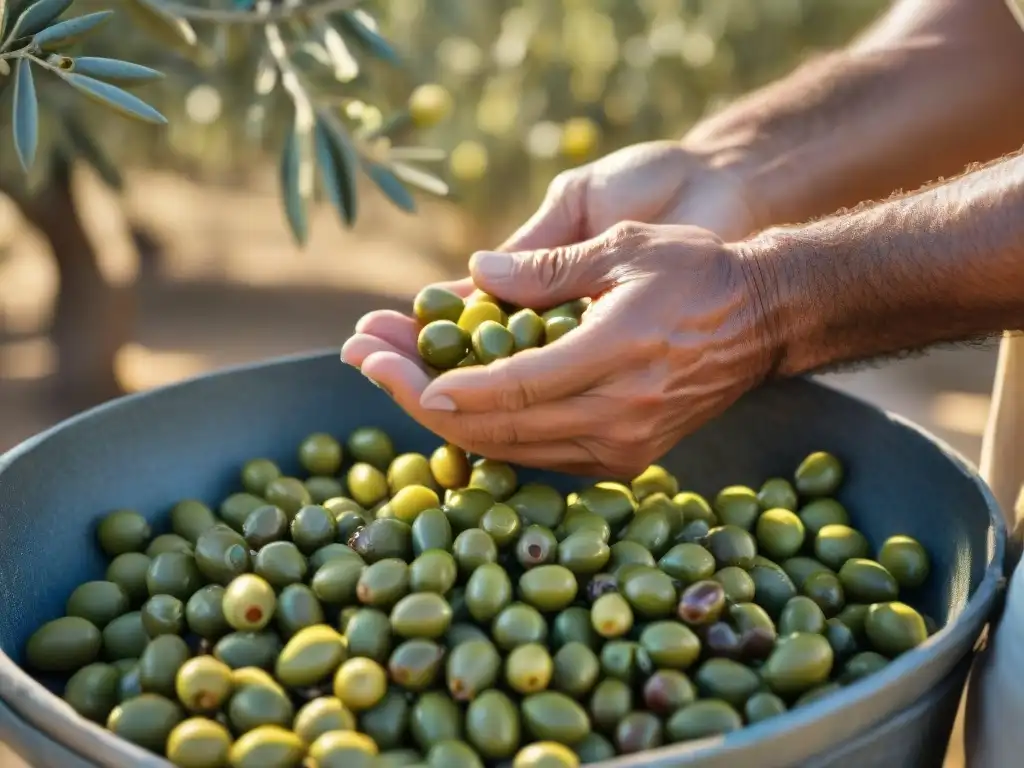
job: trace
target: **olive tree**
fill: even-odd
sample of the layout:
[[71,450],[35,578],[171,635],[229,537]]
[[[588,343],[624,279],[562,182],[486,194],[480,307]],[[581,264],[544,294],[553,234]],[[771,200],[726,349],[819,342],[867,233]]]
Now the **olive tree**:
[[[433,86],[414,88],[407,75],[397,78],[405,97],[388,105],[386,96],[399,90],[386,71],[402,63],[398,53],[379,31],[374,17],[351,0],[0,0],[0,142],[0,190],[15,202],[29,222],[48,240],[58,266],[60,286],[50,333],[58,349],[58,387],[61,400],[77,408],[118,394],[113,359],[132,332],[134,290],[108,284],[99,266],[96,243],[89,242],[71,174],[77,163],[89,165],[112,190],[122,190],[122,167],[203,164],[219,158],[237,167],[272,153],[278,163],[283,218],[300,246],[309,236],[309,209],[318,200],[329,202],[347,227],[358,217],[358,177],[365,176],[401,209],[414,210],[413,186],[444,195],[448,186],[418,164],[442,158],[434,149],[394,146],[414,128],[440,118],[448,105],[447,94]],[[182,111],[187,95],[201,85],[222,95],[224,118],[214,126],[189,124]]]

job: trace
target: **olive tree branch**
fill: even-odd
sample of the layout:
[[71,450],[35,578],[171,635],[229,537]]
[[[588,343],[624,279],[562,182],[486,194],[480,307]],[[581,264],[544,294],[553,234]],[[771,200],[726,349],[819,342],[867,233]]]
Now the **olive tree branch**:
[[252,11],[232,11],[198,8],[186,2],[170,1],[163,4],[173,14],[190,21],[232,25],[262,25],[285,22],[301,19],[314,19],[323,18],[342,11],[351,10],[357,5],[358,0],[323,0],[319,3],[310,5],[288,4],[281,6],[259,5]]

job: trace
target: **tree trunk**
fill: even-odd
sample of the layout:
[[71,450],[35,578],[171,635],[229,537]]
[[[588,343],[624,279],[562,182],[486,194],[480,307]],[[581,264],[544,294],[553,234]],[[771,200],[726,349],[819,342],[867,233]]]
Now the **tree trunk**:
[[64,412],[75,412],[123,394],[123,389],[115,374],[116,353],[131,338],[136,312],[135,285],[112,285],[102,272],[95,247],[83,225],[72,184],[72,166],[67,160],[55,160],[49,185],[31,199],[19,201],[24,214],[49,242],[58,268],[60,283],[49,334],[57,349],[58,362],[53,391],[57,406]]

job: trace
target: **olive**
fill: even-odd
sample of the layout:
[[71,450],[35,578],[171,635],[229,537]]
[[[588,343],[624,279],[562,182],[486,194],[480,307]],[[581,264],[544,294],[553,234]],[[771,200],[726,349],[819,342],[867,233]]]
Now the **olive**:
[[725,701],[714,699],[704,699],[683,707],[671,716],[666,723],[666,733],[670,741],[679,742],[695,740],[729,733],[743,727],[742,719],[739,713]]
[[203,579],[193,555],[185,552],[164,552],[153,558],[147,571],[146,582],[150,595],[163,594],[172,595],[183,601],[188,600],[202,585]]
[[184,629],[185,617],[185,605],[178,598],[165,594],[158,594],[149,599],[143,606],[140,612],[142,622],[148,636],[152,638],[167,634],[180,635]]
[[292,477],[281,477],[273,480],[269,483],[265,491],[266,502],[279,507],[291,518],[303,507],[311,503],[312,499],[308,490],[300,480]]
[[351,711],[357,712],[369,709],[380,703],[387,691],[387,673],[381,665],[371,659],[356,657],[343,662],[335,674],[333,686],[335,696]]
[[101,724],[105,723],[110,713],[118,703],[118,686],[120,674],[114,665],[99,663],[93,663],[81,668],[70,677],[64,689],[64,699],[81,716]]
[[702,495],[692,491],[683,491],[673,496],[673,503],[679,507],[682,511],[685,523],[691,523],[697,521],[707,522],[710,527],[718,526],[719,521],[710,504]]
[[411,749],[392,749],[380,754],[374,764],[374,768],[399,768],[403,766],[418,766],[422,768],[422,761],[423,757],[418,751]]
[[338,698],[331,696],[322,696],[314,699],[305,704],[296,714],[293,727],[294,731],[302,740],[307,745],[311,744],[323,734],[332,731],[356,731],[356,719],[352,712],[348,710]]
[[501,664],[501,658],[493,644],[487,640],[472,640],[460,644],[451,650],[447,661],[446,676],[447,687],[453,698],[460,701],[471,701],[483,691],[492,686],[497,678]]
[[439,370],[446,370],[456,367],[470,351],[470,336],[464,329],[450,320],[441,319],[433,321],[423,326],[419,333],[417,340],[418,351],[423,360],[432,367]]
[[458,567],[453,556],[449,552],[438,549],[425,551],[410,563],[409,571],[410,589],[415,592],[434,592],[440,595],[446,595],[455,584],[458,574]]
[[833,617],[841,611],[845,604],[845,597],[841,583],[838,577],[830,573],[817,573],[812,575],[804,582],[803,593],[817,603],[826,617]]
[[174,533],[194,544],[202,533],[217,524],[216,518],[212,511],[207,505],[200,501],[192,499],[187,499],[179,502],[172,509],[170,515],[171,526]]
[[536,739],[553,741],[570,745],[577,743],[586,736],[590,729],[589,717],[583,707],[567,695],[554,691],[545,691],[524,697],[521,706],[521,711],[525,727]]
[[495,498],[486,490],[482,488],[465,488],[453,492],[446,501],[444,509],[453,530],[459,532],[479,526],[482,516],[495,504]]
[[775,477],[767,479],[761,486],[757,494],[758,502],[763,510],[776,509],[784,509],[795,513],[798,507],[798,496],[791,483],[784,478]]
[[727,603],[746,603],[754,599],[755,585],[752,579],[745,570],[734,566],[727,566],[714,574],[711,578],[723,586]]
[[516,541],[520,533],[522,526],[521,518],[509,505],[501,503],[495,503],[481,518],[480,527],[489,534],[499,548],[504,548]]
[[158,754],[165,754],[169,735],[184,717],[183,711],[177,704],[162,696],[150,693],[144,693],[122,703],[111,711],[105,726],[119,737]]
[[613,528],[617,528],[626,523],[633,515],[637,508],[637,503],[630,490],[611,487],[593,486],[580,491],[576,504],[583,510],[599,515]]
[[140,514],[134,510],[122,509],[111,512],[102,518],[97,529],[97,535],[101,548],[107,556],[112,558],[127,552],[141,552],[147,545],[153,533],[147,520]]
[[436,482],[441,488],[448,489],[464,488],[469,481],[470,465],[466,452],[454,445],[446,444],[436,449],[432,454],[429,460],[429,467]]
[[777,618],[788,601],[797,594],[797,590],[787,573],[777,566],[772,567],[760,565],[756,565],[747,572],[754,584],[755,589],[753,601],[767,612],[770,617]]
[[672,621],[659,621],[646,625],[639,637],[639,642],[657,667],[662,668],[685,670],[695,662],[700,653],[700,642],[696,635],[685,625]]
[[439,692],[428,692],[420,695],[410,713],[410,731],[418,746],[422,749],[429,751],[434,745],[445,741],[462,739],[463,733],[463,715],[457,705],[446,694]]
[[320,602],[311,588],[303,584],[290,584],[279,593],[275,613],[275,621],[280,634],[285,638],[289,638],[304,628],[324,623],[324,612]]
[[882,566],[878,563],[867,559],[853,558],[844,563],[838,574],[839,579],[847,598],[857,603],[877,603],[895,600],[898,594],[898,586],[894,577]]
[[550,344],[556,341],[566,334],[576,329],[580,325],[579,320],[573,317],[552,317],[545,320],[545,344]]
[[675,585],[669,576],[656,568],[638,566],[627,573],[620,573],[619,580],[620,589],[636,613],[645,618],[660,618],[670,615],[676,610],[679,597]]
[[345,636],[349,654],[372,659],[382,664],[386,664],[391,652],[391,625],[387,614],[376,609],[359,608],[349,621],[345,629]]
[[158,535],[150,542],[145,551],[145,554],[152,559],[158,555],[167,552],[179,552],[189,554],[194,553],[194,547],[190,541],[174,533]]
[[[444,649],[432,640],[418,638],[405,641],[395,648],[388,660],[388,667],[390,678],[396,684],[408,690],[419,691],[429,688],[436,680],[445,654]],[[452,650],[452,656],[458,648]]]
[[702,580],[691,585],[684,590],[679,600],[677,611],[679,619],[685,623],[694,626],[708,625],[717,621],[725,606],[725,592],[723,587],[719,582],[708,580]]
[[698,543],[703,545],[711,528],[707,522],[702,520],[695,520],[684,525],[675,538],[675,543]]
[[713,504],[713,508],[720,525],[732,525],[748,531],[752,530],[761,512],[761,507],[756,493],[751,488],[744,486],[730,486],[721,490],[716,496]]
[[620,534],[620,540],[636,542],[652,553],[653,557],[659,557],[664,554],[671,544],[673,525],[669,515],[662,509],[648,507],[637,512]]
[[589,713],[595,725],[606,731],[612,731],[617,725],[633,708],[633,693],[631,687],[624,681],[613,678],[605,678],[598,683],[591,696],[589,703]]
[[425,592],[410,594],[400,599],[391,611],[390,620],[390,628],[395,634],[405,638],[424,637],[422,638],[437,639],[444,635],[450,625],[452,617],[451,607],[443,597],[436,593]]
[[110,622],[128,611],[130,607],[129,596],[119,584],[111,581],[89,581],[76,588],[69,597],[65,606],[65,615],[79,617],[87,620],[100,630]]
[[305,746],[295,733],[279,725],[273,724],[265,724],[254,728],[245,733],[234,742],[229,751],[228,762],[233,768],[264,768],[270,766],[277,768],[298,768],[305,753]]
[[521,644],[535,642],[542,643],[546,642],[548,635],[548,627],[544,618],[536,608],[522,603],[512,603],[506,607],[496,616],[491,625],[491,633],[494,643],[501,649],[507,651]]
[[439,286],[427,286],[416,295],[413,304],[413,312],[420,324],[425,325],[436,320],[448,320],[452,322],[457,322],[462,314],[465,307],[463,299],[453,292]]
[[[102,631],[102,644],[105,657],[111,661],[140,657],[149,641],[140,612],[135,611],[124,614],[110,622]],[[91,636],[91,632],[83,626],[73,626],[69,625],[63,628],[68,632],[63,642],[73,646],[61,651],[68,656],[68,664],[75,658],[75,653],[84,653],[88,646],[84,644],[84,639]],[[35,665],[32,661],[31,638],[28,653],[30,664]],[[44,625],[36,634],[40,633],[49,625]]]
[[503,501],[509,498],[516,490],[517,478],[515,470],[508,463],[480,458],[472,467],[468,488],[475,488],[483,490],[490,494],[495,501]]
[[349,546],[368,563],[389,558],[407,558],[412,552],[411,529],[409,525],[396,519],[377,519],[358,531],[349,542]]
[[[392,687],[388,689],[383,698],[376,706],[361,713],[359,720],[359,730],[381,749],[395,749],[407,743],[410,717],[410,706],[407,694],[400,689]],[[339,768],[350,768],[347,764]],[[378,768],[375,762],[371,768]]]
[[643,700],[648,710],[660,715],[670,715],[679,709],[694,702],[697,697],[697,691],[690,679],[680,671],[668,669],[663,669],[656,672],[648,678],[643,687]]
[[629,683],[634,684],[649,675],[653,669],[653,663],[642,646],[635,642],[620,639],[608,641],[601,649],[600,658],[602,669],[607,676],[614,677]]
[[388,467],[387,476],[388,485],[391,495],[397,494],[402,488],[412,485],[419,485],[436,490],[437,487],[430,466],[429,459],[424,455],[417,453],[405,453],[396,457]]
[[853,630],[841,621],[835,618],[830,618],[826,623],[824,635],[832,648],[835,662],[840,663],[844,662],[859,650],[857,640]]
[[824,452],[816,452],[807,456],[797,468],[794,474],[794,482],[796,489],[802,496],[809,497],[832,496],[843,481],[843,467],[837,458],[831,454]]
[[543,565],[554,563],[557,558],[558,546],[557,539],[550,529],[535,525],[525,528],[517,542],[515,552],[517,560],[522,567],[528,569]]
[[218,711],[227,701],[231,695],[234,687],[234,680],[231,668],[213,656],[206,655],[185,659],[178,668],[173,682],[172,691],[186,708],[194,712],[207,713]]
[[287,535],[289,528],[288,518],[280,508],[272,505],[264,505],[252,511],[247,517],[242,527],[242,534],[249,547],[254,550],[258,550],[269,543],[283,539]]
[[727,566],[735,566],[745,569],[752,567],[757,551],[755,539],[748,531],[738,526],[726,524],[711,529],[707,534],[705,546],[713,556],[719,568]]
[[826,617],[817,603],[805,596],[796,596],[789,600],[781,613],[778,624],[779,635],[784,637],[795,632],[821,634],[825,629]]
[[569,606],[576,597],[578,590],[578,585],[573,573],[563,566],[557,565],[542,565],[525,572],[519,582],[519,590],[523,601],[545,612],[558,611]]
[[234,630],[252,632],[262,630],[272,618],[276,607],[276,596],[272,587],[265,579],[253,574],[243,574],[231,582],[226,589],[223,598],[223,609],[226,621]]
[[563,539],[558,546],[558,563],[574,573],[580,575],[590,575],[598,572],[606,565],[610,557],[610,548],[600,536],[594,533],[586,531],[579,531]]
[[517,752],[512,764],[512,768],[577,768],[580,764],[580,757],[566,746],[552,741],[540,741],[528,745]]
[[924,642],[929,637],[923,617],[915,610],[903,602],[893,602],[870,605],[865,620],[865,629],[867,637],[874,649],[887,656],[893,657],[910,650]]
[[136,659],[121,659],[113,663],[115,667],[119,670],[120,677],[118,681],[117,694],[117,703],[119,704],[141,695],[142,691],[138,667]]
[[220,639],[214,647],[214,656],[233,669],[249,667],[271,668],[281,650],[281,642],[276,633],[266,632],[237,632],[226,635]]
[[507,499],[507,504],[519,514],[527,525],[539,525],[552,530],[561,522],[566,511],[566,505],[563,496],[552,487],[537,483],[528,483],[523,485],[512,495]]
[[600,673],[600,661],[592,649],[580,642],[567,642],[554,654],[551,686],[575,698],[579,698],[590,692],[599,679]]
[[744,705],[744,716],[749,724],[753,724],[787,712],[787,708],[784,701],[774,694],[766,691],[760,691],[751,696]]
[[388,493],[387,479],[383,471],[369,463],[363,462],[358,462],[351,467],[347,474],[346,483],[353,500],[364,508],[370,508],[386,498]]
[[386,471],[395,457],[395,451],[391,440],[387,433],[377,427],[361,427],[354,430],[348,437],[345,447],[349,455],[355,462],[368,464],[382,471]]
[[425,765],[429,768],[483,768],[484,764],[481,760],[479,754],[468,743],[458,740],[447,740],[436,743],[428,752]]
[[195,717],[180,722],[168,735],[166,750],[166,757],[178,768],[208,768],[227,765],[228,758],[232,743],[231,735],[224,726],[207,718]]
[[473,334],[483,323],[489,321],[504,326],[505,316],[503,311],[496,303],[486,302],[477,302],[468,306],[458,322],[459,327],[469,334]]
[[546,689],[550,683],[554,672],[554,663],[548,651],[543,645],[536,643],[531,643],[518,646],[509,653],[505,665],[505,679],[510,688],[522,695],[532,694]]
[[513,595],[512,583],[505,569],[495,563],[484,563],[474,570],[466,584],[465,601],[468,612],[477,622],[489,622],[511,603]]
[[756,525],[756,537],[760,550],[770,557],[777,559],[783,559],[795,556],[800,550],[804,543],[805,531],[804,525],[800,518],[792,511],[780,508],[774,508],[764,511],[758,519]]
[[609,740],[600,734],[593,732],[573,747],[581,763],[585,764],[598,763],[613,759],[616,754],[615,749]]
[[294,543],[301,551],[309,554],[334,540],[336,532],[335,516],[321,505],[310,504],[302,507],[297,511],[291,521],[290,528],[291,536]]
[[694,679],[698,688],[705,698],[720,699],[740,709],[748,698],[760,688],[761,680],[757,673],[741,663],[725,658],[712,658],[705,662],[697,671]]
[[493,760],[512,757],[520,742],[520,723],[519,714],[509,697],[497,690],[488,690],[481,693],[467,707],[465,721],[466,738],[483,757]]
[[864,627],[868,610],[870,606],[865,604],[847,604],[839,613],[836,618],[848,626],[853,632],[858,641],[866,639],[866,635]]
[[869,545],[865,537],[854,529],[844,525],[833,524],[822,527],[814,539],[814,552],[818,560],[834,570],[839,570],[847,560],[855,558],[866,558],[869,553]]
[[849,525],[850,520],[847,511],[840,502],[830,498],[818,498],[810,501],[799,510],[799,515],[810,537],[815,537],[822,528],[828,525]]
[[477,528],[473,528],[461,532],[455,539],[452,545],[452,553],[458,566],[459,572],[465,576],[470,574],[477,568],[488,563],[495,563],[498,558],[498,550],[494,541],[484,530]]
[[117,556],[112,560],[106,571],[106,580],[118,584],[129,598],[130,606],[138,606],[148,598],[149,594],[146,582],[146,576],[151,560],[147,555],[137,552],[128,552]]
[[887,658],[873,651],[867,651],[856,654],[848,659],[838,680],[844,684],[848,684],[879,671],[890,662]]
[[307,558],[308,568],[314,575],[326,563],[331,560],[344,558],[354,560],[362,564],[362,557],[355,552],[352,548],[344,544],[333,542],[319,549]]
[[578,606],[572,606],[560,612],[555,616],[552,626],[552,647],[559,648],[567,642],[580,642],[596,650],[600,644],[601,637],[593,630],[590,611]]
[[783,697],[796,696],[826,682],[832,670],[834,659],[832,649],[827,639],[820,634],[804,633],[795,633],[780,639],[774,650],[761,669],[761,676],[773,692]]
[[359,557],[340,557],[326,562],[317,570],[312,579],[310,585],[315,595],[322,603],[330,605],[342,605],[349,604],[355,600],[357,585],[366,566]]
[[610,638],[620,637],[628,633],[632,627],[634,619],[632,609],[629,602],[620,594],[613,592],[601,596],[595,601],[591,611],[591,620],[595,631],[603,637]]
[[[244,521],[252,511],[268,503],[268,499],[246,492],[239,492],[228,496],[219,506],[219,516],[232,530],[241,531]],[[278,477],[268,483],[264,493],[271,488],[271,483],[276,483],[282,478]]]
[[681,543],[674,546],[659,559],[657,564],[659,568],[673,578],[679,580],[686,587],[695,582],[711,578],[715,571],[715,559],[704,547],[693,543]]
[[207,580],[226,586],[236,577],[250,570],[251,564],[249,545],[240,533],[225,525],[218,524],[203,532],[197,540],[195,551],[195,560],[197,568]]
[[335,498],[341,497],[345,493],[345,489],[341,481],[333,477],[313,476],[306,479],[304,483],[313,504],[318,504],[322,505],[326,502]]
[[802,590],[807,579],[812,575],[819,573],[825,573],[835,575],[835,572],[817,560],[807,557],[803,557],[797,556],[786,560],[782,563],[782,567],[785,572],[790,578],[797,589]]
[[679,493],[679,487],[678,480],[663,467],[656,465],[650,465],[639,475],[631,481],[631,489],[637,500],[642,502],[645,498],[656,493],[661,493],[671,497]]
[[587,582],[586,591],[586,596],[588,601],[592,604],[598,600],[602,595],[618,591],[618,580],[614,575],[605,573],[597,573]]
[[315,433],[306,437],[301,443],[298,450],[299,461],[303,468],[311,475],[331,476],[335,474],[340,470],[343,458],[343,451],[340,442],[331,435],[324,433]]
[[541,346],[544,340],[545,326],[544,322],[536,312],[530,309],[522,309],[511,315],[508,320],[507,327],[513,338],[515,352]]
[[276,463],[269,459],[263,458],[257,458],[249,461],[244,464],[241,471],[241,479],[242,485],[247,492],[255,496],[262,496],[265,492],[267,485],[273,480],[283,475]]
[[355,590],[355,596],[362,604],[380,608],[390,608],[409,592],[410,568],[405,561],[397,558],[386,558],[366,567],[359,576]]
[[878,553],[878,562],[893,575],[900,588],[910,589],[919,587],[926,581],[930,571],[930,565],[927,553],[918,541],[908,536],[902,535],[896,535],[887,539],[883,544]]
[[232,729],[237,733],[245,733],[261,726],[271,725],[290,727],[294,717],[294,708],[291,700],[282,688],[275,683],[271,685],[263,684],[246,684],[236,687],[227,705],[226,713]]
[[181,637],[174,635],[160,635],[148,644],[138,661],[139,679],[143,691],[156,693],[169,697],[174,696],[176,676],[180,667],[191,655],[190,649]]
[[562,540],[578,532],[590,532],[608,544],[611,537],[611,529],[607,522],[599,516],[576,507],[565,515],[559,528],[559,536]]
[[326,625],[321,624],[306,627],[298,631],[285,645],[275,662],[274,671],[275,676],[281,683],[290,688],[305,688],[319,684],[333,674],[345,660],[347,654],[344,639],[336,630]]

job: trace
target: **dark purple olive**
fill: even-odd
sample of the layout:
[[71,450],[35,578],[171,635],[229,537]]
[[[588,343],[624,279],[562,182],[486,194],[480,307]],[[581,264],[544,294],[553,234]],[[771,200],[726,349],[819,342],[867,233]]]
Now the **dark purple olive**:
[[680,671],[667,669],[655,672],[645,683],[643,687],[643,699],[647,709],[657,714],[667,716],[695,701],[697,696],[696,689],[688,677]]
[[604,594],[617,591],[618,587],[618,583],[617,579],[614,575],[606,573],[601,573],[593,575],[588,584],[586,592],[588,601],[592,603]]
[[718,620],[725,606],[725,592],[723,587],[720,583],[710,580],[702,580],[690,585],[683,593],[678,603],[677,614],[683,622],[693,626],[699,626],[711,624]]
[[742,633],[739,640],[741,655],[744,660],[763,660],[768,658],[775,646],[776,635],[768,629],[761,627],[752,627]]
[[648,712],[631,712],[618,723],[615,732],[615,740],[620,752],[624,754],[631,754],[654,749],[662,745],[663,741],[663,729],[661,721],[654,715]]
[[739,660],[742,654],[742,647],[740,638],[730,625],[723,622],[717,622],[706,628],[704,632],[704,645],[713,656]]

